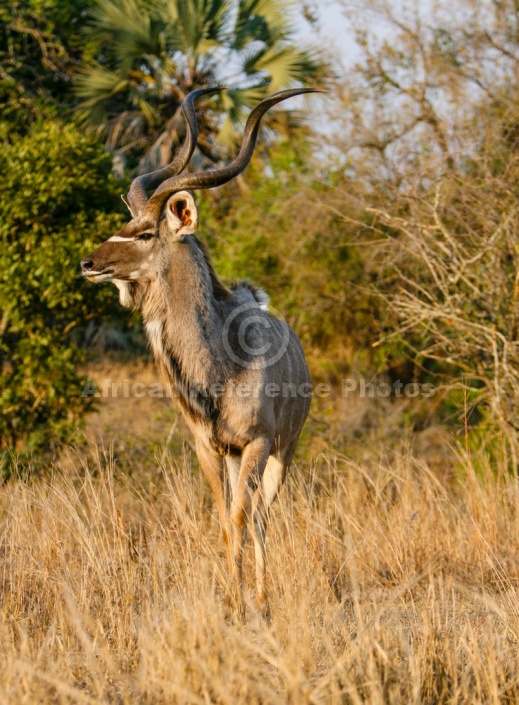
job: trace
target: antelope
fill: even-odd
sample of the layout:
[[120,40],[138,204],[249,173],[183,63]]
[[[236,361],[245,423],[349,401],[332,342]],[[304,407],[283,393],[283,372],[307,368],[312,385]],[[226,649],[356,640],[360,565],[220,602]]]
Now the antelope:
[[[245,127],[242,145],[236,159],[222,169],[182,174],[196,146],[198,126],[193,105],[195,98],[220,89],[210,88],[196,91],[185,97],[182,106],[187,125],[185,141],[177,156],[167,167],[134,178],[126,198],[122,197],[131,212],[132,220],[81,262],[82,275],[91,282],[109,281],[117,285],[121,306],[140,310],[154,358],[171,387],[195,440],[197,458],[215,498],[231,579],[230,599],[241,620],[245,618],[242,559],[248,521],[254,544],[256,571],[256,603],[266,618],[270,616],[266,585],[266,534],[270,508],[287,474],[310,405],[311,382],[302,346],[289,324],[269,313],[267,293],[245,280],[227,288],[217,276],[205,246],[194,234],[198,227],[198,211],[189,189],[212,188],[230,181],[245,169],[253,153],[262,116],[272,106],[292,96],[316,91],[310,88],[279,91],[260,102],[250,114]],[[149,199],[146,192],[155,188]]]

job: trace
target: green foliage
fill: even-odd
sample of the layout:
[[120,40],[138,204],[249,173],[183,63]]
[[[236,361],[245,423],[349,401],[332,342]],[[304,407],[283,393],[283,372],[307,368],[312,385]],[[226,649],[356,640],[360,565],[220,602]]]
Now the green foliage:
[[89,400],[81,398],[82,382],[76,371],[83,354],[71,341],[70,331],[79,323],[102,314],[114,297],[108,288],[90,289],[85,297],[85,286],[79,275],[79,260],[121,223],[121,217],[115,213],[117,186],[111,174],[111,160],[92,139],[83,135],[74,127],[48,121],[34,126],[28,135],[4,142],[0,157],[0,167],[4,180],[0,201],[0,409],[0,440],[3,451],[29,451],[53,448],[72,433],[78,420],[90,406]]
[[0,108],[2,114],[1,135],[25,131],[34,120],[58,115],[62,118],[68,110],[73,99],[71,91],[71,77],[82,53],[88,51],[88,44],[80,32],[81,17],[88,3],[83,0],[17,0],[0,4]]

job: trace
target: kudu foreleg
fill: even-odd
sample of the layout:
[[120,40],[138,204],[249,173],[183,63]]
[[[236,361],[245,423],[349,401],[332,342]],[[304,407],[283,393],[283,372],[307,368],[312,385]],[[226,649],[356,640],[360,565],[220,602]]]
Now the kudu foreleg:
[[[232,500],[231,513],[233,537],[232,542],[233,568],[233,579],[237,611],[240,617],[244,619],[243,584],[243,577],[242,564],[247,515],[253,492],[258,490],[261,485],[261,480],[271,449],[271,441],[265,437],[259,437],[247,445],[244,449],[237,483]],[[254,537],[255,543],[258,538]]]
[[211,449],[206,447],[203,443],[197,441],[196,446],[197,456],[204,474],[213,493],[218,512],[221,531],[224,542],[230,575],[233,569],[233,558],[231,548],[231,535],[225,503],[225,497],[223,475],[223,458]]

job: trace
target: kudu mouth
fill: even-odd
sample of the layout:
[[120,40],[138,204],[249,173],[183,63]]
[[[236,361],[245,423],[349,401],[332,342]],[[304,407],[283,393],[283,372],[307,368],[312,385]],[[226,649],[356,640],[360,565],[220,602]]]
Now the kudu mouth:
[[115,272],[114,268],[107,267],[100,270],[94,269],[94,260],[90,257],[86,257],[80,263],[82,276],[86,278],[89,281],[94,283],[98,282],[111,280]]
[[106,270],[101,272],[87,273],[83,273],[83,275],[89,282],[94,283],[98,283],[104,281],[111,281],[113,278],[114,270],[112,269],[110,270]]

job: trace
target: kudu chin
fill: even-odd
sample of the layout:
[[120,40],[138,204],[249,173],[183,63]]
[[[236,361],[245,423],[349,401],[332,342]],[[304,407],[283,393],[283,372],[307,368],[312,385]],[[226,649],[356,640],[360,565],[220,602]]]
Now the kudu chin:
[[[194,236],[198,226],[197,208],[189,189],[212,188],[231,180],[245,169],[253,153],[261,117],[270,107],[292,96],[316,91],[309,89],[286,90],[269,96],[252,110],[245,127],[243,141],[238,157],[226,167],[212,171],[182,174],[197,144],[197,121],[193,105],[195,98],[219,89],[210,88],[193,92],[181,104],[187,123],[186,139],[176,158],[168,166],[135,179],[125,200],[133,220],[81,262],[82,274],[92,282],[111,281],[118,287],[121,305],[141,310],[147,335],[158,365],[169,382],[194,437],[199,462],[215,497],[232,578],[233,605],[243,619],[242,552],[248,518],[255,549],[258,606],[268,615],[266,582],[265,545],[269,509],[286,476],[310,405],[311,385],[303,350],[294,332],[285,322],[269,313],[266,293],[244,280],[229,289],[218,279],[204,245]],[[146,191],[156,189],[149,199]]]

